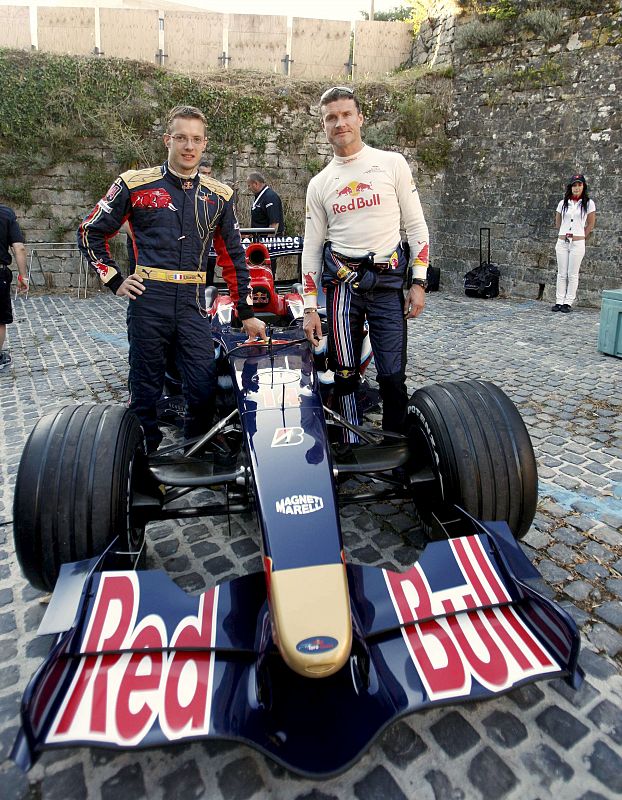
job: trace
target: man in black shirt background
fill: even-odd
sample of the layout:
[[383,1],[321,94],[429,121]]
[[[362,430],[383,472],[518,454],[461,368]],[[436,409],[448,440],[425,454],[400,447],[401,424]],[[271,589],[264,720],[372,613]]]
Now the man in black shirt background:
[[0,371],[6,368],[11,362],[11,356],[3,350],[6,334],[6,326],[13,322],[10,288],[13,276],[9,266],[14,255],[18,270],[18,285],[19,291],[27,291],[27,260],[23,234],[17,222],[16,216],[12,209],[0,204]]
[[251,208],[251,228],[273,228],[276,235],[282,235],[284,231],[283,211],[280,197],[266,182],[264,175],[258,172],[250,172],[247,178],[247,185],[255,198]]

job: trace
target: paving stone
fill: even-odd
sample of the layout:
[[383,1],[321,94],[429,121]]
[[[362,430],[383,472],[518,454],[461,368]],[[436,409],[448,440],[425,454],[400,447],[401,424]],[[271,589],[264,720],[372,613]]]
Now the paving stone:
[[554,739],[558,744],[566,749],[569,749],[588,733],[589,729],[578,719],[562,709],[556,706],[550,706],[536,717],[536,722],[538,727]]
[[216,577],[221,575],[234,567],[233,563],[228,557],[221,555],[203,562],[203,568],[211,575]]
[[430,727],[430,731],[441,748],[451,757],[455,757],[468,751],[479,742],[480,737],[476,730],[456,711],[452,711],[444,716]]
[[206,583],[202,576],[199,573],[194,572],[174,578],[174,582],[183,590],[190,594],[198,593],[206,588]]
[[165,797],[169,800],[191,800],[191,798],[202,798],[206,789],[195,761],[191,760],[183,763],[165,776],[159,782],[162,787]]
[[622,598],[622,578],[610,578],[606,580],[605,585],[608,591],[620,598]]
[[16,630],[15,616],[13,612],[6,613],[0,614],[0,635],[11,632]]
[[600,650],[602,650],[612,657],[614,657],[622,651],[622,636],[607,625],[603,624],[595,624],[587,633],[587,637],[592,644]]
[[372,564],[379,560],[380,555],[376,549],[370,545],[366,545],[365,547],[357,548],[351,552],[351,557],[361,564]]
[[341,800],[337,795],[327,794],[317,789],[313,789],[313,790],[307,793],[297,796],[294,800]]
[[46,775],[43,779],[42,784],[42,795],[48,800],[83,800],[87,795],[87,791],[82,764],[78,764],[50,775]]
[[246,800],[263,788],[264,783],[254,759],[250,757],[244,757],[233,761],[217,772],[217,782],[225,800]]
[[613,792],[618,794],[622,794],[622,757],[603,742],[597,741],[589,758],[589,771],[605,786]]
[[540,703],[544,696],[543,692],[536,684],[527,684],[509,692],[507,696],[511,700],[522,710],[526,710],[531,708]]
[[177,552],[179,548],[179,541],[176,539],[171,539],[160,542],[156,542],[154,549],[162,559],[163,558],[170,556]]
[[594,580],[600,578],[606,578],[609,574],[608,569],[602,565],[592,562],[588,562],[583,564],[578,564],[575,568],[578,573],[589,580]]
[[552,584],[561,583],[571,578],[571,573],[554,564],[553,562],[546,560],[539,562],[538,568],[545,581]]
[[131,800],[146,797],[146,792],[142,768],[138,763],[121,768],[117,773],[102,784],[101,795],[101,800],[119,800],[120,795],[125,800]]
[[357,800],[376,800],[381,797],[384,800],[408,800],[407,796],[404,794],[390,773],[382,766],[377,766],[363,777],[364,779],[354,784],[354,794]]
[[434,794],[434,800],[447,800],[451,797],[451,800],[464,800],[465,794],[461,788],[454,787],[446,774],[438,770],[431,770],[425,773],[425,778],[430,785]]
[[618,672],[612,662],[604,656],[593,651],[585,647],[580,650],[579,659],[579,664],[587,673],[601,680],[607,680]]
[[379,743],[386,756],[389,761],[401,769],[405,768],[409,764],[421,755],[427,750],[427,746],[420,737],[412,729],[407,723],[401,721],[393,725],[389,726],[380,739]]
[[467,773],[469,779],[485,800],[496,800],[503,797],[511,791],[518,783],[516,776],[501,758],[490,747],[486,747],[471,760]]
[[485,718],[484,717],[483,723],[489,737],[496,743],[506,748],[515,746],[527,737],[527,730],[524,724],[516,717],[508,712],[495,711]]
[[585,536],[571,528],[565,527],[563,528],[559,528],[555,530],[554,535],[555,539],[569,546],[574,545],[582,545],[585,541]]
[[552,688],[577,708],[583,708],[594,700],[600,694],[585,678],[578,690],[573,689],[564,679],[556,679],[548,683]]
[[597,608],[595,610],[596,615],[605,621],[617,628],[622,630],[622,602],[618,601],[605,602]]
[[603,700],[590,711],[588,715],[589,719],[598,727],[600,731],[606,734],[616,743],[622,745],[622,709],[608,700]]
[[565,593],[576,601],[582,601],[586,600],[594,589],[594,586],[586,581],[576,580],[572,580],[564,586],[563,592]]
[[545,744],[542,744],[537,746],[533,752],[528,752],[521,756],[523,762],[531,774],[538,774],[540,785],[549,788],[555,782],[559,780],[567,782],[571,779],[574,774],[572,767],[563,760],[552,748]]
[[259,545],[250,538],[250,537],[239,541],[231,543],[231,549],[238,558],[243,558],[250,555],[253,555],[259,551]]
[[7,769],[3,770],[0,774],[0,779],[2,786],[2,800],[37,800],[41,795],[41,789],[40,785],[34,783],[30,784],[27,776],[18,768],[14,765],[10,765]]

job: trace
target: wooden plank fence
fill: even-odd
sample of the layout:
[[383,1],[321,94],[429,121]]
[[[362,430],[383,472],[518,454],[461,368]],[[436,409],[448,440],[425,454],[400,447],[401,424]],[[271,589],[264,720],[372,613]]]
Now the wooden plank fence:
[[398,67],[409,57],[412,46],[412,33],[409,25],[401,22],[356,22],[353,30],[350,22],[293,17],[289,29],[287,16],[227,14],[200,11],[168,10],[159,11],[155,0],[153,9],[134,9],[110,7],[48,7],[0,6],[0,47],[27,49],[34,47],[47,52],[78,54],[99,54],[155,62],[178,71],[201,72],[226,69],[248,69],[314,80],[344,80],[351,77],[379,77]]

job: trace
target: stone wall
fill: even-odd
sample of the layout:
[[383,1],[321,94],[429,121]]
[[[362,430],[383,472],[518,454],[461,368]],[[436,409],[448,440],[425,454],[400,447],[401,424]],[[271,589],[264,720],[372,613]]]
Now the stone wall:
[[[578,171],[586,174],[597,209],[597,227],[588,244],[579,286],[578,303],[599,306],[601,289],[622,286],[622,266],[620,262],[622,176],[620,124],[622,79],[621,14],[618,3],[602,3],[605,12],[578,19],[564,18],[564,36],[552,46],[535,37],[515,40],[491,50],[458,50],[453,36],[469,19],[450,14],[454,0],[437,0],[436,16],[423,26],[421,40],[414,50],[414,59],[427,64],[452,63],[454,72],[451,111],[444,128],[453,148],[443,171],[430,171],[417,161],[416,149],[398,145],[414,169],[431,232],[431,260],[442,269],[442,287],[460,289],[464,273],[479,263],[479,228],[490,227],[492,236],[492,259],[502,269],[501,288],[505,295],[553,301],[556,272],[554,214],[569,176]],[[288,234],[302,233],[305,191],[310,178],[326,164],[331,154],[321,129],[317,106],[285,109],[277,119],[263,154],[246,148],[216,176],[231,184],[235,175],[240,224],[249,225],[251,199],[246,186],[246,173],[259,168],[283,198]],[[81,164],[67,164],[38,176],[33,194],[34,205],[28,209],[15,208],[29,241],[75,241],[75,227],[94,202],[92,195],[79,189]],[[74,288],[80,279],[78,258],[56,259],[46,252],[42,257],[46,278],[35,273],[34,284]],[[122,263],[125,258],[124,237],[120,236],[111,244]],[[109,158],[111,180],[120,168]]]
[[[557,232],[554,227],[555,210],[572,173],[585,173],[597,210],[597,228],[588,243],[582,267],[577,303],[599,306],[601,289],[622,287],[622,265],[620,260],[622,196],[621,108],[622,74],[622,17],[618,3],[603,3],[604,12],[578,19],[564,18],[564,36],[552,46],[534,37],[484,51],[460,51],[447,41],[442,47],[454,53],[454,91],[451,117],[446,128],[453,145],[450,163],[443,175],[420,175],[421,190],[431,229],[431,253],[434,263],[441,268],[444,285],[461,286],[463,274],[479,262],[479,227],[491,227],[493,260],[501,267],[501,291],[508,295],[554,301],[556,266],[554,250]],[[452,34],[469,20],[459,18]]]

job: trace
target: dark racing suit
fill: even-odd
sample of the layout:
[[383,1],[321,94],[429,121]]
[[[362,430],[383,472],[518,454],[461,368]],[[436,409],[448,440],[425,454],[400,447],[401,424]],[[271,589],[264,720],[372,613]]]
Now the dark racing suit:
[[[159,167],[128,171],[119,176],[81,225],[78,232],[78,246],[107,287],[115,294],[125,279],[109,252],[108,241],[128,219],[132,230],[137,268],[164,270],[171,281],[150,280],[143,271],[145,292],[129,302],[128,315],[130,408],[140,417],[150,453],[156,449],[162,437],[157,424],[156,404],[162,393],[168,349],[174,347],[178,358],[188,410],[184,432],[187,438],[204,433],[212,424],[216,378],[211,327],[205,306],[205,286],[213,282],[213,266],[207,263],[212,239],[219,250],[226,249],[234,266],[224,274],[241,320],[251,318],[254,312],[248,302],[250,282],[230,188],[207,176],[197,174],[193,179],[183,179],[170,172],[167,163]],[[182,272],[206,272],[204,285],[176,282]]]

